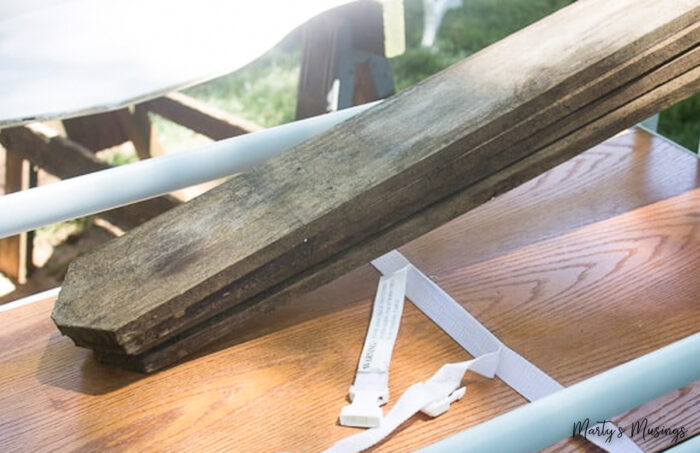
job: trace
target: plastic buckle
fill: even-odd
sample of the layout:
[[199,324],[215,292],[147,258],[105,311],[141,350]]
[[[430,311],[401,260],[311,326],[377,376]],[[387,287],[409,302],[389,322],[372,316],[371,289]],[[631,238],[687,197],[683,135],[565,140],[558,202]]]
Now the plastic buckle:
[[388,389],[379,390],[357,389],[351,385],[349,392],[351,404],[342,408],[340,415],[340,424],[344,426],[371,428],[379,426],[383,417],[383,412],[380,407],[388,401]]
[[447,411],[450,407],[451,403],[459,400],[465,395],[466,391],[466,387],[460,387],[452,392],[446,397],[436,401],[430,403],[421,409],[421,413],[422,412],[432,417],[436,417],[442,414]]

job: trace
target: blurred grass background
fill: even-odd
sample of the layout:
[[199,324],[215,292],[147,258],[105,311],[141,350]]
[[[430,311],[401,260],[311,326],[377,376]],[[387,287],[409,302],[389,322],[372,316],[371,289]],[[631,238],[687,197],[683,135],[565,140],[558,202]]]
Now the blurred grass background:
[[[422,0],[405,0],[406,38],[406,53],[391,60],[397,90],[402,90],[539,19],[570,3],[573,0],[464,0],[463,8],[447,11],[433,48],[427,49],[420,47],[423,23]],[[301,48],[301,33],[296,31],[263,56],[248,66],[232,74],[186,90],[186,94],[267,127],[292,121],[294,117]],[[697,150],[700,133],[700,95],[696,95],[663,113],[659,123],[659,132],[692,150]],[[186,129],[160,118],[153,118],[157,132],[167,150],[186,149],[208,141]]]

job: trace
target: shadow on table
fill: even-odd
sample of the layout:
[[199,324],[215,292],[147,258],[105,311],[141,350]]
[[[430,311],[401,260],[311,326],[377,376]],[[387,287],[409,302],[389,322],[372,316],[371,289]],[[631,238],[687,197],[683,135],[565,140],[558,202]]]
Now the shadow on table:
[[371,265],[367,264],[353,270],[341,277],[317,289],[305,294],[280,303],[273,311],[258,315],[245,326],[206,346],[201,350],[191,355],[190,359],[201,357],[299,324],[341,310],[364,300],[373,298],[380,274]]
[[44,385],[57,387],[70,391],[90,395],[102,395],[125,387],[147,375],[106,366],[95,359],[91,351],[77,347],[66,337],[55,331],[50,337],[40,359],[36,372],[36,379]]
[[[196,359],[213,353],[287,328],[342,309],[361,301],[372,297],[379,275],[371,266],[365,265],[316,290],[282,304],[271,312],[258,316],[246,325],[244,329],[240,329],[221,339],[216,341],[178,363],[153,374],[176,372],[179,366]],[[36,377],[42,384],[88,395],[102,395],[126,387],[135,382],[147,378],[152,375],[122,369],[99,362],[90,350],[76,347],[71,340],[54,330],[45,347],[36,372]]]

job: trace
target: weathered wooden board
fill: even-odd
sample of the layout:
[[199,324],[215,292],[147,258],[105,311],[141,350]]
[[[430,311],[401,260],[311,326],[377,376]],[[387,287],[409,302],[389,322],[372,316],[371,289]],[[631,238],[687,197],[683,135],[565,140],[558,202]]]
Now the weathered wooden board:
[[[296,282],[309,280],[332,261],[350,263],[346,256],[382,253],[396,244],[381,241],[382,232],[400,229],[410,238],[438,225],[422,216],[428,207],[444,201],[448,207],[438,219],[446,220],[462,212],[448,202],[457,193],[457,199],[478,200],[466,190],[478,183],[481,197],[498,193],[510,183],[523,182],[561,159],[577,153],[628,125],[637,117],[695,91],[698,73],[675,77],[698,57],[687,48],[696,45],[700,2],[688,1],[660,6],[657,2],[620,0],[612,2],[590,1],[577,3],[516,34],[356,118],[239,177],[184,206],[162,216],[72,265],[53,318],[77,343],[132,354],[141,353],[169,338],[172,345],[186,329],[198,328],[202,341],[217,337],[201,323],[214,323]],[[681,41],[687,45],[670,66],[664,58],[639,58],[640,54],[668,52]],[[564,138],[548,144],[552,128],[563,116],[570,130]],[[530,145],[515,149],[505,146],[539,135]],[[492,187],[484,185],[508,173],[507,179]],[[513,174],[522,159],[529,163]],[[641,92],[631,91],[630,86],[645,87]],[[670,45],[656,48],[670,38]],[[630,102],[630,94],[640,95]],[[186,351],[180,349],[171,359]]]
[[[399,246],[418,236],[417,232],[429,231],[463,213],[524,182],[571,157],[600,140],[591,135],[591,129],[600,137],[611,135],[623,119],[632,125],[649,116],[649,112],[660,110],[700,88],[700,67],[686,77],[695,81],[691,86],[682,78],[675,80],[671,87],[663,85],[662,90],[673,90],[669,96],[645,105],[648,100],[640,99],[594,122],[588,130],[577,131],[561,143],[557,143],[493,176],[445,199],[323,263],[256,296],[138,355],[118,354],[96,350],[96,355],[99,360],[124,367],[148,372],[157,370],[196,351],[206,344],[242,327],[251,320],[290,298],[320,286],[388,250]],[[655,91],[648,96],[659,96]]]

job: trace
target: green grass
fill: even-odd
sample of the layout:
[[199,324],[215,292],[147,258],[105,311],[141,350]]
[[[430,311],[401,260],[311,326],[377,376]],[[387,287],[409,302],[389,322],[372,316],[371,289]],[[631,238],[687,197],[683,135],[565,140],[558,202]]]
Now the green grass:
[[[157,115],[149,113],[149,117],[152,124],[155,129],[159,141],[162,147],[170,153],[190,149],[211,142],[211,140],[193,131],[182,126]],[[138,161],[138,158],[134,152],[132,156],[122,159],[127,161],[132,158]],[[119,165],[120,163],[109,162],[115,165]]]
[[[449,11],[445,17],[433,49],[424,49],[419,46],[422,33],[422,2],[418,0],[405,0],[407,52],[391,60],[397,90],[404,89],[568,4],[572,0],[463,0],[465,5],[461,9]],[[225,110],[268,127],[292,121],[294,116],[299,69],[301,42],[300,32],[295,31],[277,46],[251,64],[232,74],[186,90],[187,94]],[[660,120],[660,132],[688,148],[696,150],[700,128],[700,96],[696,96],[662,113]],[[190,148],[206,141],[206,139],[163,119],[155,118],[155,126],[165,147],[169,149]]]
[[679,103],[662,113],[659,118],[659,122],[658,131],[663,135],[667,136],[676,142],[695,152],[698,152],[700,137],[700,93],[695,95]]
[[[115,152],[105,153],[100,154],[101,158],[107,163],[114,166],[117,166],[135,162],[139,160],[137,155],[135,151],[131,152],[126,152],[121,149]],[[167,132],[162,135],[167,136]]]
[[[299,75],[299,66],[301,51],[301,39],[298,32],[294,32],[274,48],[252,63],[234,73],[185,90],[184,93],[206,103],[266,127],[276,126],[293,120],[296,104],[296,91]],[[210,140],[164,118],[151,114],[151,119],[162,145],[170,152],[192,148],[210,142]]]
[[298,32],[289,36],[281,43],[263,56],[236,73],[185,90],[186,94],[264,126],[269,127],[292,121],[294,118],[299,70],[301,40]]
[[423,28],[422,2],[415,0],[405,0],[406,37],[406,53],[391,60],[397,89],[401,90],[416,83],[454,63],[569,4],[572,0],[463,0],[464,6],[459,9],[447,11],[437,36],[434,50],[421,48],[419,44],[422,36]]

